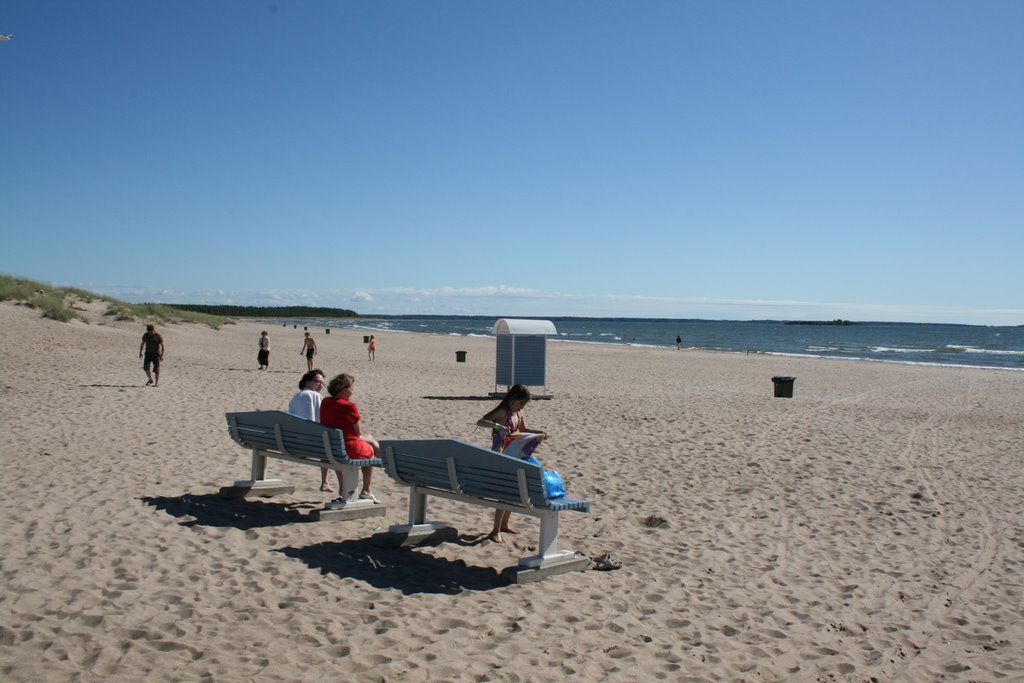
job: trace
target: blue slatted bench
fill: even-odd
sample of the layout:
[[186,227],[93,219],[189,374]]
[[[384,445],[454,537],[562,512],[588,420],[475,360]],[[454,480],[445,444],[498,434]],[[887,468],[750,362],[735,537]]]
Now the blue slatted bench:
[[407,524],[392,526],[387,534],[381,534],[374,538],[380,543],[414,544],[441,538],[454,538],[458,532],[441,522],[426,520],[426,498],[435,496],[486,507],[507,510],[540,518],[540,540],[536,555],[521,558],[517,566],[505,569],[504,576],[517,583],[535,581],[550,575],[583,569],[589,565],[589,558],[572,551],[557,550],[559,513],[566,511],[589,512],[589,501],[573,498],[548,499],[542,477],[543,467],[462,441],[449,439],[385,440],[380,443],[388,475],[398,483],[410,487],[409,520]]
[[348,519],[360,517],[385,515],[386,506],[365,500],[358,500],[355,496],[360,468],[366,466],[384,466],[381,458],[361,459],[350,459],[345,450],[343,433],[338,429],[300,418],[281,411],[232,412],[226,414],[229,434],[240,445],[252,451],[251,476],[249,480],[235,481],[234,486],[221,488],[222,495],[241,498],[247,495],[267,496],[294,492],[294,487],[279,479],[266,479],[267,457],[341,471],[343,485],[340,497],[311,515],[315,519]]

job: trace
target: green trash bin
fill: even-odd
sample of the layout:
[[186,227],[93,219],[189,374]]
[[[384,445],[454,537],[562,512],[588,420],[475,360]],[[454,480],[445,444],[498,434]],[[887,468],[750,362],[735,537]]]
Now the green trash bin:
[[370,340],[370,339],[369,335],[364,335],[363,340],[365,344],[368,344]]
[[456,351],[456,361],[461,363],[466,361],[467,351]]
[[793,398],[793,388],[796,377],[776,376],[771,379],[774,384],[774,397]]

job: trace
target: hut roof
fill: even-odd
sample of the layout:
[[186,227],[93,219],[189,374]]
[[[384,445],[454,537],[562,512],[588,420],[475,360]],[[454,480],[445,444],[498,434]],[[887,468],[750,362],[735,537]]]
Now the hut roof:
[[552,322],[547,320],[529,319],[498,319],[494,325],[493,330],[495,334],[543,335],[553,335],[557,334],[557,330]]

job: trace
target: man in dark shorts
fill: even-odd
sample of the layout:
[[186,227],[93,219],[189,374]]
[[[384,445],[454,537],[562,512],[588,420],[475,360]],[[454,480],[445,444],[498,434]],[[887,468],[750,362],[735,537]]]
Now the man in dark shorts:
[[164,350],[164,344],[161,336],[156,332],[154,324],[149,324],[146,329],[146,333],[142,335],[142,341],[140,345],[139,354],[140,359],[144,356],[144,363],[143,367],[146,373],[148,380],[146,385],[158,386],[159,380],[160,364],[163,358]]
[[317,352],[317,348],[315,340],[311,336],[309,332],[305,332],[305,337],[302,350],[300,350],[300,354],[305,353],[307,360],[308,371],[313,371],[313,359]]

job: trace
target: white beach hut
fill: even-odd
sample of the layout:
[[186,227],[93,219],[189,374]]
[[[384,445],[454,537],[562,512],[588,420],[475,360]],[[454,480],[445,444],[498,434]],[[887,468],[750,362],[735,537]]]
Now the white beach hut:
[[[534,398],[550,398],[546,382],[546,336],[558,334],[552,321],[532,319],[498,319],[493,328],[496,338],[495,389],[493,396],[503,396],[514,384],[522,384],[530,388]],[[535,392],[534,387],[540,387],[540,393]],[[499,392],[499,387],[505,388]]]

